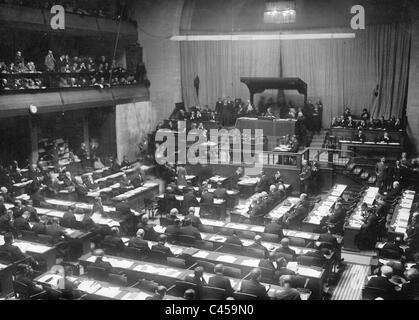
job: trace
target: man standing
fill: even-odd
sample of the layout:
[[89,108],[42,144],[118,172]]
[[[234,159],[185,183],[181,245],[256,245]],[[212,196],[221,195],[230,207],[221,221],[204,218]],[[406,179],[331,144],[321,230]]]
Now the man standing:
[[302,160],[302,171],[300,174],[300,190],[307,194],[309,194],[309,180],[311,177],[311,168],[308,164],[307,160]]
[[377,179],[376,182],[376,188],[377,186],[380,190],[383,188],[386,177],[386,175],[388,168],[387,164],[385,163],[386,159],[384,156],[382,158],[381,156],[380,162],[377,163],[375,167],[375,171]]
[[46,71],[49,72],[53,72],[55,71],[55,67],[56,61],[51,50],[49,50],[47,56],[45,58],[45,63]]

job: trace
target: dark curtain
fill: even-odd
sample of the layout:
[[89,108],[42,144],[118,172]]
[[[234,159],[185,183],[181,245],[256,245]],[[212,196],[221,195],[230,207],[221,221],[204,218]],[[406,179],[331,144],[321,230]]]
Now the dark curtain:
[[[308,96],[315,99],[321,98],[324,105],[323,122],[327,125],[334,116],[341,115],[345,106],[350,106],[355,114],[360,114],[363,108],[369,109],[374,117],[383,115],[387,117],[392,115],[401,116],[406,93],[408,74],[410,43],[409,25],[396,23],[394,24],[370,26],[364,31],[358,32],[355,39],[266,41],[187,41],[181,43],[181,74],[183,98],[188,107],[198,104],[193,82],[196,76],[200,76],[200,104],[213,108],[218,97],[232,96],[248,100],[249,94],[247,87],[240,82],[240,77],[258,76],[263,77],[299,77],[308,84]],[[379,85],[378,95],[374,96],[374,89]]]

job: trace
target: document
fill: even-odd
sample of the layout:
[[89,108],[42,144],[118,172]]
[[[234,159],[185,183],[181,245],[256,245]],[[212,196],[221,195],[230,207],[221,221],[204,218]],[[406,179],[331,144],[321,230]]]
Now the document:
[[[107,258],[109,259],[105,259],[114,267],[124,269],[128,269],[133,266],[134,262],[126,260],[120,260],[111,258]],[[103,260],[105,260],[104,258]]]
[[82,281],[78,287],[79,290],[87,293],[92,294],[101,289],[101,285],[92,280],[85,280],[87,281]]
[[126,293],[121,299],[122,300],[144,300],[151,295],[144,292],[128,292],[130,293]]
[[116,298],[121,292],[120,288],[116,287],[102,287],[101,289],[96,292],[96,294],[102,296],[112,298]]
[[193,257],[198,258],[206,258],[209,254],[209,252],[203,251],[198,251],[197,253],[193,255]]
[[234,263],[236,261],[236,257],[227,255],[224,255],[220,256],[215,260],[224,262],[229,263]]
[[259,260],[257,259],[246,259],[248,260],[243,260],[241,263],[241,265],[253,267],[258,267],[259,263]]

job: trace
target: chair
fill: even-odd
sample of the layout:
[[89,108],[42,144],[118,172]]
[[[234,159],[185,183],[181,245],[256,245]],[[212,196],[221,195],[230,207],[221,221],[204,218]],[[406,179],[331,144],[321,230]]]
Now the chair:
[[178,242],[178,235],[174,234],[172,234],[166,233],[167,239],[168,242],[170,243],[174,243]]
[[175,282],[175,287],[172,289],[175,291],[175,295],[184,297],[183,296],[185,291],[189,289],[192,289],[196,292],[194,293],[198,293],[198,286],[194,283],[189,282],[180,280],[179,280]]
[[119,247],[115,244],[106,242],[102,242],[101,244],[101,248],[103,249],[106,254],[110,255],[119,256],[119,255],[121,251]]
[[98,267],[90,265],[91,266],[87,266],[87,273],[89,277],[91,277],[96,280],[102,281],[107,280],[108,276],[108,275],[107,271],[103,268]]
[[233,235],[233,230],[228,228],[220,228],[219,233],[220,234],[225,236],[229,236]]
[[289,237],[288,240],[289,238],[289,245],[294,246],[301,247],[305,247],[306,243],[305,239],[293,237]]
[[132,286],[133,288],[137,288],[148,292],[153,293],[155,292],[159,284],[154,281],[146,280],[147,279],[142,279]]
[[253,248],[246,248],[244,249],[244,253],[243,255],[251,257],[256,258],[262,259],[265,258],[265,251],[261,249]]
[[215,264],[210,262],[199,260],[196,261],[197,265],[203,267],[205,272],[209,273],[213,273],[214,272]]
[[262,275],[261,281],[264,282],[270,283],[274,280],[274,276],[275,274],[274,270],[261,267],[258,268],[261,270],[261,277]]
[[251,239],[253,240],[256,235],[256,233],[251,231],[238,231],[237,234],[240,238]]
[[167,265],[171,267],[183,269],[186,269],[186,261],[183,259],[172,257],[167,257]]
[[179,235],[178,237],[178,241],[180,245],[186,246],[190,246],[194,247],[196,243],[196,241],[195,237],[187,235]]
[[225,276],[235,278],[241,278],[242,276],[242,271],[240,269],[226,266],[224,266],[223,272]]
[[12,282],[14,294],[15,298],[19,300],[30,300],[30,288],[25,284],[15,280],[12,281]]
[[124,275],[113,274],[109,274],[108,277],[108,282],[122,287],[126,287],[128,282],[127,277]]
[[203,240],[199,240],[197,241],[196,242],[196,246],[199,250],[200,249],[208,251],[213,251],[214,249],[214,244],[211,242]]
[[148,250],[147,251],[132,247],[125,247],[123,252],[121,253],[120,254],[121,257],[129,259],[137,260],[141,260],[147,256]]
[[161,263],[166,264],[167,260],[167,256],[164,252],[156,250],[150,250],[149,257],[148,255],[148,259],[150,262]]
[[267,233],[263,233],[261,234],[263,241],[269,242],[278,243],[280,239],[279,235],[275,234]]
[[302,255],[298,257],[297,260],[300,265],[307,266],[323,267],[324,263],[324,260],[320,258]]
[[242,253],[243,247],[240,245],[233,244],[229,243],[224,243],[220,250],[220,252],[233,254],[237,254],[239,255]]
[[38,236],[35,232],[31,231],[24,230],[20,231],[23,240],[35,242],[39,241]]
[[53,237],[48,235],[38,234],[38,242],[43,244],[50,245],[54,245],[54,241]]
[[199,226],[199,231],[205,233],[216,233],[214,232],[214,228],[213,226],[203,225],[203,224]]
[[239,292],[234,292],[233,294],[233,298],[236,300],[257,300],[258,298],[258,297],[252,294],[250,294]]
[[217,288],[216,287],[204,286],[201,291],[201,299],[204,300],[223,300],[226,298],[227,294],[225,289]]
[[365,300],[374,300],[378,297],[380,297],[384,299],[385,300],[389,298],[388,295],[388,294],[384,289],[366,286],[362,289],[362,299]]

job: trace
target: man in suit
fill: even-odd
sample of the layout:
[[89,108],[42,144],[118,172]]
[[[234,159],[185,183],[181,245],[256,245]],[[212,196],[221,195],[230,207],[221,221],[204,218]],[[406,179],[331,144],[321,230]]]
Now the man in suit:
[[146,251],[149,251],[149,245],[147,241],[143,239],[144,237],[144,230],[142,229],[138,229],[136,236],[131,238],[128,243],[128,247],[130,247]]
[[144,235],[144,239],[149,240],[155,241],[156,240],[158,235],[154,229],[154,226],[148,223],[149,220],[147,216],[143,215],[145,216],[142,216],[140,224],[136,227],[138,227],[138,229],[143,229],[145,233]]
[[1,215],[6,214],[7,210],[5,204],[4,204],[5,202],[3,196],[0,195],[0,216],[3,216]]
[[197,299],[198,297],[198,300],[201,295],[201,291],[203,286],[207,285],[206,281],[203,276],[204,272],[204,271],[203,267],[199,266],[195,268],[194,273],[193,275],[187,275],[184,280],[184,281],[196,284],[197,286]]
[[406,271],[406,278],[408,281],[402,285],[402,289],[401,290],[402,296],[404,299],[413,300],[417,300],[419,296],[419,272],[416,268],[412,268]]
[[113,267],[112,266],[109,262],[105,261],[103,261],[103,259],[105,255],[104,251],[101,249],[97,249],[93,251],[93,256],[96,256],[96,258],[95,262],[92,263],[92,266],[104,269],[106,274],[114,273]]
[[167,226],[165,230],[165,234],[169,237],[169,236],[174,238],[175,240],[180,233],[182,224],[182,223],[180,219],[175,219],[173,223],[173,224]]
[[274,234],[278,235],[280,239],[283,237],[282,227],[280,223],[279,219],[272,219],[272,221],[270,223],[266,225],[264,231],[265,233]]
[[66,235],[64,231],[64,228],[60,226],[60,222],[58,218],[54,217],[49,222],[46,226],[45,233],[50,236],[51,236],[53,240],[55,243],[60,241],[66,238]]
[[362,130],[358,130],[358,133],[353,137],[353,141],[357,141],[362,142],[362,143],[366,141],[366,137],[364,133],[363,134]]
[[391,282],[390,281],[391,278],[393,273],[393,269],[390,267],[385,265],[380,268],[381,275],[371,277],[367,284],[367,286],[384,290],[384,294],[386,295],[386,299],[391,299],[393,296],[393,299],[396,292],[395,289],[395,285]]
[[212,205],[214,202],[214,194],[209,192],[208,189],[209,188],[203,188],[201,198],[201,204],[208,205]]
[[282,189],[284,188],[277,189],[276,185],[272,185],[271,184],[270,189],[266,202],[268,209],[270,209],[272,208],[284,198],[285,193]]
[[190,219],[193,227],[198,228],[203,224],[202,223],[199,217],[195,215],[195,209],[194,207],[190,207],[188,211],[188,215],[185,216],[185,220],[188,219]]
[[33,296],[42,292],[43,290],[42,286],[38,284],[37,284],[32,280],[33,278],[33,271],[31,267],[23,263],[16,266],[16,278],[15,280],[26,285],[27,288],[29,292],[28,293],[29,296]]
[[15,262],[27,258],[28,256],[21,251],[19,247],[13,245],[13,242],[14,238],[12,233],[6,233],[4,236],[4,244],[0,246],[0,252],[8,253],[10,256],[11,261],[9,262]]
[[342,232],[343,227],[346,217],[346,211],[343,207],[342,203],[338,201],[338,202],[335,203],[335,206],[332,214],[328,217],[327,222],[330,226],[333,233],[338,233]]
[[308,163],[306,159],[302,160],[302,167],[301,172],[299,176],[300,180],[300,185],[301,185],[300,189],[304,191],[304,193],[308,194],[310,190],[309,189],[310,185],[310,181],[312,173],[311,167]]
[[32,222],[39,222],[40,220],[39,215],[38,217],[37,211],[33,206],[33,200],[31,199],[29,199],[25,201],[25,211],[29,212],[29,221]]
[[393,242],[389,241],[385,242],[383,246],[380,250],[380,257],[385,258],[400,260],[404,254],[404,250],[400,247],[402,239],[398,237],[396,237]]
[[13,218],[16,219],[18,217],[22,216],[25,211],[25,207],[22,205],[22,201],[20,200],[15,200],[15,205],[12,209],[13,213]]
[[289,246],[289,239],[287,238],[283,238],[280,243],[281,243],[281,246],[276,249],[276,252],[280,253],[284,253],[292,256],[293,261],[295,261],[296,256],[296,252],[292,249]]
[[277,258],[277,254],[274,252],[268,252],[268,254],[266,257],[266,258],[260,260],[259,265],[260,268],[262,268],[270,270],[273,272],[274,272],[278,269]]
[[125,244],[124,243],[119,235],[119,228],[117,227],[112,227],[111,230],[111,234],[105,236],[103,241],[102,244],[103,246],[110,247],[114,249],[118,252],[122,252],[125,248]]
[[231,285],[230,279],[224,276],[223,271],[224,273],[224,268],[222,264],[218,264],[214,267],[214,271],[215,275],[209,278],[208,284],[209,286],[224,289],[226,292],[227,296],[231,296],[234,291],[234,290]]
[[300,292],[291,286],[291,279],[285,279],[283,283],[283,290],[276,290],[274,294],[274,300],[301,300]]
[[218,182],[217,185],[217,187],[214,192],[214,196],[215,198],[226,199],[227,197],[227,192],[226,188],[223,187],[221,182]]
[[47,216],[41,216],[40,221],[33,224],[32,227],[32,231],[36,233],[37,234],[46,234],[46,224],[48,220]]
[[105,213],[104,208],[103,206],[101,197],[99,196],[100,197],[96,197],[95,200],[94,204],[93,204],[91,213],[93,214],[98,213],[103,216],[108,216]]
[[255,192],[258,193],[262,192],[263,191],[267,192],[269,191],[270,183],[271,182],[269,178],[263,170],[260,175],[259,180],[255,188]]
[[384,186],[384,181],[385,183],[388,167],[386,163],[386,159],[385,157],[381,157],[380,160],[381,161],[377,163],[375,167],[375,171],[377,179],[376,182],[376,187],[380,188],[380,191]]
[[261,272],[260,268],[255,268],[251,271],[250,276],[250,280],[242,280],[240,287],[240,292],[254,295],[259,299],[268,299],[269,297],[267,293],[268,290],[266,289],[264,285],[260,284]]
[[299,229],[301,225],[303,220],[307,215],[308,214],[307,201],[306,203],[307,195],[303,193],[300,197],[300,201],[297,205],[293,212],[290,212],[284,215],[283,220],[284,223],[288,228],[293,229]]
[[164,286],[158,286],[155,291],[155,294],[146,298],[146,300],[164,300],[165,294],[166,296],[167,288]]
[[170,211],[168,218],[167,216],[168,225],[174,224],[174,221],[178,219],[179,212],[178,209],[174,208],[173,207]]
[[31,228],[28,221],[29,217],[29,213],[25,211],[23,214],[16,217],[15,218],[13,222],[13,226],[16,231],[30,231],[31,229]]
[[264,255],[266,259],[269,255],[269,252],[267,248],[266,247],[262,245],[262,237],[260,235],[256,235],[254,238],[254,243],[249,246],[248,247],[248,248],[252,248],[260,250],[264,252]]
[[391,201],[389,202],[396,200],[394,199],[398,197],[401,195],[402,191],[402,189],[399,182],[398,181],[394,181],[393,183],[393,187],[388,193],[385,197],[384,200],[387,201]]
[[199,203],[194,194],[194,189],[192,188],[187,188],[186,186],[186,194],[184,195],[184,199],[182,205],[182,213],[185,214],[190,207],[198,207],[199,205]]
[[235,230],[234,230],[232,235],[227,237],[225,241],[226,244],[232,244],[241,246],[243,245],[240,238],[238,236]]
[[184,226],[180,228],[180,232],[179,235],[186,235],[195,237],[196,240],[202,240],[201,234],[200,233],[198,229],[192,226],[192,221],[189,219],[185,219],[183,225]]
[[167,241],[167,236],[162,234],[159,237],[158,243],[152,246],[151,250],[156,251],[162,252],[163,253],[168,257],[173,257],[174,255],[171,250],[170,248],[165,245]]
[[68,209],[68,211],[64,214],[62,219],[61,220],[61,226],[65,227],[66,228],[76,228],[77,224],[77,222],[76,218],[74,214],[76,208],[75,205],[71,205]]

